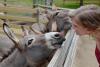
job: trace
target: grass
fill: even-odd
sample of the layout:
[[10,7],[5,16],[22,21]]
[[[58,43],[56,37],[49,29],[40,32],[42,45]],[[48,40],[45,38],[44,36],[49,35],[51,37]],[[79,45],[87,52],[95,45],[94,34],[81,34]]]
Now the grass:
[[58,7],[70,8],[76,8],[80,7],[79,3],[71,2],[66,2],[62,4]]
[[[76,8],[80,7],[80,1],[78,0],[67,0],[64,2],[61,0],[54,0],[54,2],[57,6],[67,8]],[[100,6],[100,0],[84,0],[84,5],[89,4],[95,4]]]
[[78,8],[79,7],[79,3],[77,2],[68,1],[64,2],[61,0],[55,0],[54,2],[56,6],[67,8]]

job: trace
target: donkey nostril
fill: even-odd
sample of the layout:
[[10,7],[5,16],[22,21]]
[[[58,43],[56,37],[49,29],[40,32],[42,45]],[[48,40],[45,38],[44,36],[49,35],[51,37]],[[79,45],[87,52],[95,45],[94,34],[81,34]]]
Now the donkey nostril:
[[67,39],[63,38],[63,42],[64,41]]
[[60,34],[55,34],[55,37],[60,37]]

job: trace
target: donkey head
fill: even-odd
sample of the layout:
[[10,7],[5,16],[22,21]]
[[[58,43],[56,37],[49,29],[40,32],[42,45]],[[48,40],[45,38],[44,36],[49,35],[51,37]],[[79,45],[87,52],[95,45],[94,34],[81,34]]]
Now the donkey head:
[[3,25],[3,29],[6,34],[14,43],[16,47],[17,49],[18,47],[18,49],[23,55],[24,56],[25,56],[29,64],[33,66],[34,65],[38,63],[42,63],[40,62],[47,58],[50,54],[49,55],[50,51],[51,50],[56,49],[60,47],[61,47],[61,45],[65,39],[62,35],[61,33],[57,32],[51,32],[39,35],[27,35],[25,36],[20,40],[16,37],[9,27],[5,22]]
[[[59,10],[61,11],[57,11],[53,13],[49,16],[48,17],[49,21],[47,25],[47,31],[52,31],[63,32],[65,36],[67,32],[71,27],[71,19],[69,15],[70,10],[69,12],[69,10],[63,11],[65,10]],[[49,14],[48,13],[48,15],[49,15]]]

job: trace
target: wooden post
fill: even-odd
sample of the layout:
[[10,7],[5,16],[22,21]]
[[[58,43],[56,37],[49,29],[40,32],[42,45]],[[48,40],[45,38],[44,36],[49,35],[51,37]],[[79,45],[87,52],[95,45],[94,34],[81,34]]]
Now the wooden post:
[[83,6],[83,0],[80,0],[80,6]]
[[[7,0],[4,0],[4,5],[6,8],[7,4]],[[7,22],[7,19],[5,19],[2,21]],[[8,12],[4,12],[5,16],[7,13]]]
[[75,57],[77,46],[78,38],[79,38],[75,33],[73,30],[69,30],[68,33],[67,32],[65,39],[66,37],[66,41],[62,44],[62,47],[57,50],[52,59],[48,65],[47,67],[72,67],[73,62]]
[[33,8],[37,7],[34,5],[37,4],[37,0],[33,0]]
[[65,4],[66,0],[63,0],[63,7]]
[[45,5],[50,6],[54,5],[53,4],[53,0],[45,0]]

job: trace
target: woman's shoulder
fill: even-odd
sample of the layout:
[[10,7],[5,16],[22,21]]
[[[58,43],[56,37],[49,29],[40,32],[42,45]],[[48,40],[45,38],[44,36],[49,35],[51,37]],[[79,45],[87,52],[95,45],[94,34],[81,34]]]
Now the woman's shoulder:
[[100,64],[100,52],[98,48],[96,46],[95,53],[96,57],[99,64]]

